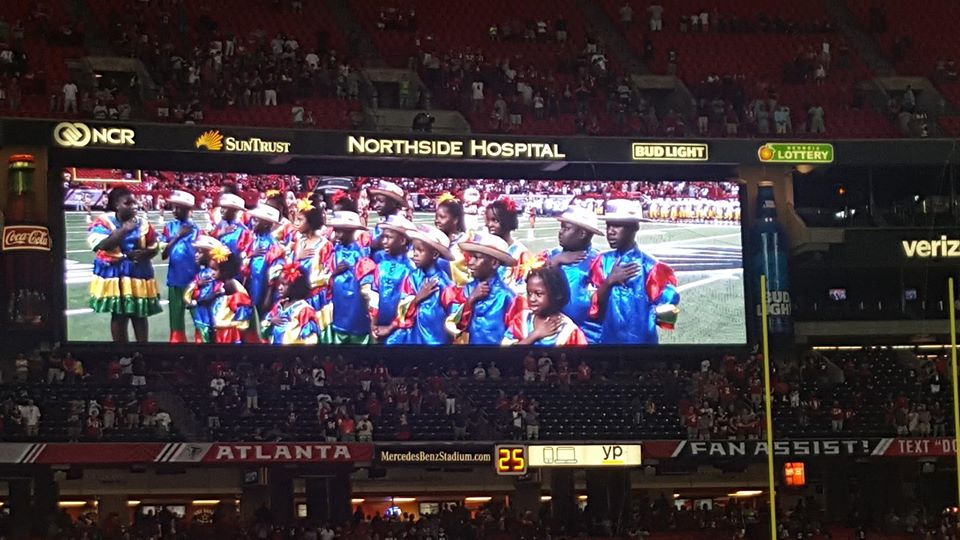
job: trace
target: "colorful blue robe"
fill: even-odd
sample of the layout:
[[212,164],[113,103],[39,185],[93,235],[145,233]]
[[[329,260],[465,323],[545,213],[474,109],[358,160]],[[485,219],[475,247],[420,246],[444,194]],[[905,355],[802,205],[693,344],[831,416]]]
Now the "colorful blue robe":
[[639,274],[622,285],[612,286],[603,317],[599,319],[598,292],[594,290],[590,317],[601,322],[601,343],[605,345],[626,344],[658,344],[657,328],[671,329],[672,323],[657,319],[657,307],[663,305],[679,305],[680,296],[677,287],[678,282],[672,269],[643,252],[635,245],[625,252],[610,250],[599,255],[590,267],[590,283],[597,289],[603,284],[618,259],[621,265],[636,263],[642,268]]

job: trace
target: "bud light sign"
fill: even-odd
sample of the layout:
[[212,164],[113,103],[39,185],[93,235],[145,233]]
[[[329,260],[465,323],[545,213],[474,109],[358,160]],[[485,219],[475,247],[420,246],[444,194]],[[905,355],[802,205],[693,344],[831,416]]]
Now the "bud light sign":
[[757,203],[757,216],[750,236],[752,251],[752,269],[754,273],[754,290],[757,296],[756,313],[758,320],[762,315],[760,303],[760,276],[766,276],[766,285],[768,318],[768,329],[771,335],[792,335],[791,304],[789,288],[788,263],[788,242],[783,229],[778,222],[772,183],[763,182],[758,188]]

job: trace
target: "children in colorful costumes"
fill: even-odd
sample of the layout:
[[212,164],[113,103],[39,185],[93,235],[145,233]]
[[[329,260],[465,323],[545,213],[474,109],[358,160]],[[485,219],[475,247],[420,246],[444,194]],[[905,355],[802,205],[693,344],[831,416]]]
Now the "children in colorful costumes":
[[290,261],[297,263],[308,278],[311,294],[306,300],[317,313],[320,330],[320,343],[332,343],[332,307],[330,286],[333,269],[333,244],[321,234],[325,221],[324,211],[318,206],[319,201],[314,197],[298,200],[297,205],[297,214],[294,221],[296,231],[289,255]]
[[214,278],[213,291],[214,299],[211,307],[212,311],[215,331],[214,342],[220,344],[239,344],[245,341],[244,337],[250,327],[251,319],[255,310],[249,293],[237,279],[241,271],[241,265],[240,258],[224,246],[213,248],[210,253]]
[[195,196],[185,191],[173,191],[166,202],[173,207],[173,220],[167,223],[161,233],[161,240],[163,247],[161,254],[162,260],[169,260],[166,283],[168,288],[168,307],[170,330],[169,343],[187,343],[185,323],[186,308],[183,299],[185,290],[200,270],[196,260],[196,253],[193,244],[200,234],[200,229],[191,218],[191,213],[195,206]]
[[514,201],[508,198],[503,198],[495,201],[487,206],[485,213],[486,226],[489,233],[504,240],[508,248],[507,252],[517,263],[511,266],[501,265],[498,272],[502,281],[517,295],[522,295],[526,294],[525,279],[533,259],[529,250],[524,244],[514,239],[513,234],[519,227],[518,216],[519,212]]
[[502,238],[486,233],[477,233],[462,242],[460,246],[468,256],[468,264],[473,280],[463,286],[451,286],[444,290],[442,302],[453,307],[446,321],[446,327],[456,343],[488,345],[500,345],[509,322],[522,307],[515,294],[500,278],[500,266],[515,266],[517,262],[509,253],[507,244]]
[[451,299],[456,295],[446,295],[446,302],[442,293],[454,284],[449,275],[441,269],[440,261],[450,261],[454,256],[449,248],[449,238],[444,232],[434,226],[422,225],[406,234],[412,241],[411,259],[416,268],[406,276],[400,287],[401,296],[395,320],[387,327],[378,328],[376,337],[381,340],[386,336],[387,344],[420,345],[435,345],[450,344],[451,336],[445,331],[445,321],[451,309]]
[[109,313],[111,317],[110,329],[113,342],[128,342],[127,328],[128,322],[132,324],[136,342],[146,342],[149,336],[148,317],[161,312],[160,297],[151,260],[158,252],[158,236],[149,222],[138,215],[139,206],[130,190],[124,187],[117,187],[109,192],[107,206],[108,212],[97,217],[88,227],[87,244],[95,252],[93,274],[89,289],[90,296],[89,305],[96,313]]
[[[397,315],[397,310],[401,297],[401,283],[414,268],[408,256],[409,239],[407,234],[416,228],[412,222],[400,215],[391,215],[380,224],[381,232],[380,240],[382,247],[376,259],[376,265],[371,273],[364,275],[361,281],[361,290],[367,303],[371,322],[371,333],[375,340],[379,333],[378,328],[391,325]],[[390,344],[389,337],[385,343]]]
[[289,263],[283,267],[279,287],[280,298],[260,324],[262,335],[268,343],[282,345],[314,345],[318,343],[320,331],[317,320],[317,314],[307,301],[311,293],[308,275],[295,263]]
[[599,252],[591,246],[593,235],[603,235],[595,214],[583,208],[572,206],[557,218],[560,223],[558,238],[559,247],[541,253],[540,258],[546,265],[560,269],[566,277],[570,294],[570,300],[562,309],[563,313],[570,317],[582,330],[590,343],[600,343],[600,323],[589,316],[593,295],[590,279],[590,269]]
[[214,276],[212,256],[213,251],[227,249],[223,244],[211,236],[200,235],[194,243],[196,261],[200,269],[184,292],[184,304],[190,311],[195,332],[194,341],[198,343],[213,343],[215,333],[214,310],[213,304],[216,299],[216,282]]
[[246,273],[245,285],[251,296],[258,314],[269,312],[277,298],[276,288],[279,275],[285,261],[286,252],[273,235],[273,228],[279,223],[280,213],[276,208],[262,203],[249,212],[254,224],[253,239],[244,253],[245,275]]
[[601,343],[608,345],[631,344],[657,344],[659,340],[658,329],[671,330],[677,320],[680,295],[677,289],[678,281],[672,268],[641,251],[635,242],[643,212],[635,201],[614,200],[608,203],[608,210],[602,219],[607,223],[606,237],[611,248],[596,258],[590,270],[591,282],[595,290],[589,316],[601,323]]
[[230,193],[226,193],[220,196],[219,203],[221,210],[221,218],[210,234],[230,249],[232,253],[242,256],[247,252],[253,239],[250,229],[242,220],[245,210],[245,202],[240,196]]
[[527,277],[527,294],[524,300],[525,308],[518,312],[509,322],[503,340],[503,345],[564,346],[582,346],[588,344],[585,335],[573,320],[561,311],[570,300],[570,290],[564,273],[556,267],[542,266],[531,270]]
[[376,265],[369,257],[369,249],[360,245],[356,239],[356,231],[365,231],[366,227],[360,221],[360,216],[355,212],[342,211],[334,213],[329,223],[333,231],[334,241],[332,294],[333,312],[332,323],[334,343],[369,344],[371,323],[367,307],[360,288],[363,277],[373,272]]
[[436,200],[435,226],[447,236],[449,241],[449,249],[453,257],[452,259],[440,258],[438,264],[440,270],[446,273],[457,285],[463,285],[471,279],[464,254],[458,244],[467,236],[464,208],[460,201],[453,195],[449,193],[444,193]]

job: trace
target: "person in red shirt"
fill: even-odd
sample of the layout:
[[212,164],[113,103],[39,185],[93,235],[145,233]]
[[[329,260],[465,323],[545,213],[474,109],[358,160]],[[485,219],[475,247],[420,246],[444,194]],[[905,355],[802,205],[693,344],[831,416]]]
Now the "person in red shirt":
[[375,366],[373,370],[373,375],[377,382],[381,384],[385,383],[389,378],[389,372],[383,361],[379,361]]
[[841,432],[843,429],[844,420],[846,416],[845,412],[838,401],[834,401],[833,406],[830,411],[832,432],[837,433]]
[[699,417],[697,413],[696,408],[691,405],[687,409],[684,418],[685,425],[687,429],[688,439],[693,440],[698,439],[698,429]]
[[142,423],[144,427],[153,427],[155,424],[155,417],[159,407],[157,401],[152,393],[148,393],[141,404]]
[[590,367],[585,360],[581,360],[580,364],[578,365],[577,372],[577,380],[580,382],[587,382],[591,381],[592,371]]
[[338,424],[340,436],[340,440],[344,442],[351,442],[355,441],[355,423],[354,419],[348,416],[344,416],[339,420]]
[[107,367],[107,371],[108,381],[111,383],[120,383],[121,373],[122,369],[118,358],[114,357],[109,363]]

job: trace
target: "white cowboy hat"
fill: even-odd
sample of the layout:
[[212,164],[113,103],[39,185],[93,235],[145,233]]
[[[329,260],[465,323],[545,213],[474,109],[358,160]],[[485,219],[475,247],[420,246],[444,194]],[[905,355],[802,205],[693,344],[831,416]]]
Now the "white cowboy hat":
[[225,246],[219,240],[211,236],[200,234],[197,238],[193,243],[193,247],[200,249],[206,249],[210,250],[215,248]]
[[468,237],[459,243],[461,250],[468,252],[476,252],[488,255],[498,260],[503,264],[507,266],[515,266],[517,263],[516,259],[509,253],[509,247],[504,239],[488,233],[478,232]]
[[392,215],[387,217],[384,221],[379,224],[379,227],[383,229],[388,229],[406,234],[411,231],[416,229],[416,225],[405,217],[400,215]]
[[435,226],[425,224],[419,226],[414,230],[407,232],[407,236],[412,240],[419,240],[426,243],[436,250],[444,259],[451,260],[455,259],[449,248],[450,241],[448,236]]
[[226,194],[222,194],[219,199],[218,205],[223,208],[235,209],[241,211],[245,210],[245,202],[243,198],[237,195],[228,193]]
[[385,181],[381,181],[374,187],[368,188],[368,192],[371,196],[373,195],[380,194],[393,199],[399,203],[404,207],[407,207],[408,205],[403,189],[398,185],[392,182]]
[[600,228],[598,220],[595,214],[579,206],[571,206],[566,209],[562,215],[558,217],[558,221],[569,223],[585,230],[595,235],[602,235],[605,233]]
[[360,217],[356,212],[344,211],[338,211],[333,213],[333,214],[327,225],[334,229],[346,229],[367,230],[367,227],[362,224]]
[[272,206],[265,204],[260,204],[248,212],[249,216],[261,220],[267,221],[276,224],[280,223],[280,211]]
[[196,203],[195,196],[187,192],[179,190],[174,190],[170,195],[167,200],[169,204],[188,207],[189,208],[194,208]]
[[641,206],[638,201],[634,201],[622,199],[609,200],[606,205],[607,209],[606,213],[600,219],[609,222],[634,222],[638,223],[643,221],[643,214]]

